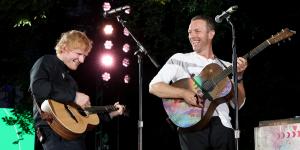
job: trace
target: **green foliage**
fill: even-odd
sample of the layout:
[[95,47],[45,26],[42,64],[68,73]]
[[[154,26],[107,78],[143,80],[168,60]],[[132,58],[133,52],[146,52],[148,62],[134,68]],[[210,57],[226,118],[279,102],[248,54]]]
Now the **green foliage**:
[[8,117],[6,116],[2,118],[3,121],[7,123],[7,125],[13,126],[14,125],[20,126],[18,127],[21,129],[22,129],[18,134],[21,136],[25,134],[31,134],[31,136],[34,132],[33,122],[32,115],[32,110],[30,106],[28,105],[19,105],[14,108],[16,109],[12,109],[11,112],[13,115],[12,117]]
[[2,0],[0,3],[0,12],[5,12],[0,15],[0,20],[5,20],[5,24],[10,27],[13,28],[19,27],[32,26],[33,23],[42,21],[46,19],[46,13],[51,7],[53,3],[50,3],[50,1],[46,1],[42,0],[43,1],[35,0],[25,0],[27,1],[21,0]]
[[149,0],[152,1],[156,2],[163,5],[164,5],[172,0]]
[[30,20],[26,18],[23,18],[19,20],[14,26],[14,27],[18,27],[25,26],[26,25],[31,26],[31,21]]

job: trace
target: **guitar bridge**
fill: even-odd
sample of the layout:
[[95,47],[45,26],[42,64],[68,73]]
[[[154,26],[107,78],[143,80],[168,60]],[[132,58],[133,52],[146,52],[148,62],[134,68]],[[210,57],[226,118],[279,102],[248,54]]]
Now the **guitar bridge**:
[[78,120],[76,118],[69,109],[67,105],[65,103],[64,106],[66,110],[69,114],[71,117],[72,118],[78,123]]

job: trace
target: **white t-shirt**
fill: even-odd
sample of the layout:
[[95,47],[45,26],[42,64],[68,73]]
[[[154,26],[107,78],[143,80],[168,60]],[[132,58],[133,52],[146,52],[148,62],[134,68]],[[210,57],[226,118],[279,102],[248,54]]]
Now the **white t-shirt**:
[[[173,82],[186,78],[190,78],[192,73],[193,74],[197,75],[209,64],[214,63],[218,64],[224,69],[224,65],[227,67],[231,65],[231,63],[221,60],[217,58],[212,59],[208,59],[200,55],[195,52],[192,52],[188,53],[177,53],[170,57],[168,61],[166,63],[152,80],[149,85],[150,88],[152,84],[160,82],[168,83],[168,85],[171,81]],[[229,115],[229,109],[227,104],[225,103],[221,103],[215,110],[213,114],[213,116],[219,116],[221,120],[222,123],[225,127],[232,128],[231,122],[230,121],[231,119]]]

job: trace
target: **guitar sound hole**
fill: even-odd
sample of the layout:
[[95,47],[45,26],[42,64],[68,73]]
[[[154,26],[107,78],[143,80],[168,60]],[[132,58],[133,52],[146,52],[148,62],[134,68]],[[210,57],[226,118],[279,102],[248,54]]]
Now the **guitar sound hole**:
[[85,111],[81,108],[77,108],[78,112],[83,116],[88,116]]

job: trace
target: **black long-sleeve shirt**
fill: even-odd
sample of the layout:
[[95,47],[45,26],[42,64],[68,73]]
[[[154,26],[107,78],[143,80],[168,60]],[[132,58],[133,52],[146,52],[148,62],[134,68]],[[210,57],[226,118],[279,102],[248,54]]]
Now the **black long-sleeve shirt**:
[[[77,83],[69,73],[67,66],[59,59],[54,55],[45,55],[38,59],[33,66],[30,72],[30,88],[32,95],[36,100],[39,105],[43,103],[44,100],[51,99],[63,103],[67,103],[75,101],[76,92],[78,89]],[[41,119],[36,105],[34,105],[33,110],[33,114],[36,125],[47,125],[47,123]],[[101,120],[108,120],[110,119],[107,113],[105,114],[101,114]]]

